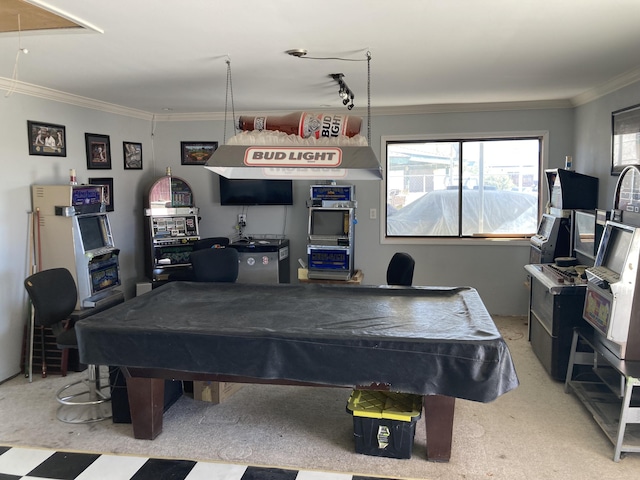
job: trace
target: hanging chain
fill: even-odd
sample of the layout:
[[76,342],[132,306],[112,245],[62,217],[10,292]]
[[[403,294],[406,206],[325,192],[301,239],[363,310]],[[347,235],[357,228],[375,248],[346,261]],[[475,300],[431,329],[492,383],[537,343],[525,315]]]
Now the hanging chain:
[[231,63],[229,57],[226,61],[227,65],[227,77],[226,81],[225,104],[224,126],[223,139],[223,144],[226,144],[226,135],[227,119],[228,103],[229,97],[231,100],[232,116],[232,120],[234,123],[234,136],[237,132],[235,122],[235,112],[234,103],[232,82],[231,71]]
[[371,52],[367,50],[367,141],[369,146],[371,146],[371,65]]

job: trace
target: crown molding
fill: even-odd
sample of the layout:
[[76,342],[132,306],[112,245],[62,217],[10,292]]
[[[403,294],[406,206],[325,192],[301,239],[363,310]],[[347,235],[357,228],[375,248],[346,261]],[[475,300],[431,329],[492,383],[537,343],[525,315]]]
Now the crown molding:
[[[371,107],[370,111],[372,116],[393,116],[441,113],[464,113],[498,111],[571,108],[582,105],[634,83],[640,80],[640,67],[621,75],[602,85],[584,92],[570,99],[509,102],[409,105],[405,106]],[[0,90],[5,90],[8,95],[16,93],[67,104],[114,114],[146,120],[159,122],[224,121],[226,116],[224,112],[167,113],[157,114],[113,104],[3,77],[0,77]],[[367,108],[356,108],[349,113],[355,115],[367,116],[368,112]],[[279,114],[283,112],[263,112],[234,112],[243,115],[261,114]]]
[[51,89],[3,77],[0,77],[0,90],[6,90],[9,96],[16,93],[53,101],[115,114],[148,120],[152,120],[153,115],[147,112],[104,102]]
[[583,105],[634,83],[640,80],[640,66],[638,68],[631,70],[620,75],[597,87],[588,90],[576,96],[571,99],[573,106],[578,106]]

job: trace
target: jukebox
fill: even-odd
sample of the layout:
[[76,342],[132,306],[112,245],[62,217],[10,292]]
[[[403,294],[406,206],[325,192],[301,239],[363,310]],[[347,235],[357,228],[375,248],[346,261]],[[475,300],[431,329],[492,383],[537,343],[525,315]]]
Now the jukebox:
[[95,307],[104,307],[123,301],[123,294],[118,288],[121,284],[119,265],[119,249],[115,246],[108,215],[105,211],[103,185],[32,185],[32,204],[37,217],[38,264],[40,269],[65,268],[70,271],[75,280],[78,291],[78,300],[76,310]]
[[309,210],[307,251],[308,263],[308,278],[313,279],[343,280],[348,281],[354,273],[354,227],[356,222],[355,213],[356,204],[355,197],[355,187],[351,185],[335,185],[311,185],[310,199],[306,202]]
[[166,175],[158,179],[153,183],[145,200],[145,266],[147,276],[152,281],[152,286],[156,286],[163,282],[174,280],[187,280],[191,278],[190,254],[194,244],[199,238],[199,227],[198,208],[194,206],[194,197],[190,186],[183,179],[172,176],[169,167]]

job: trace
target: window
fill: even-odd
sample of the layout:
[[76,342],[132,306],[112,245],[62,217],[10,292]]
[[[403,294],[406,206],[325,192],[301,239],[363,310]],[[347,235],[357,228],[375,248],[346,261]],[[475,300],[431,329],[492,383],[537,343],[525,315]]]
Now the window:
[[543,135],[503,138],[468,138],[398,141],[389,138],[382,143],[386,148],[386,167],[385,186],[387,203],[385,222],[387,238],[416,237],[521,237],[536,234],[538,222],[539,188]]

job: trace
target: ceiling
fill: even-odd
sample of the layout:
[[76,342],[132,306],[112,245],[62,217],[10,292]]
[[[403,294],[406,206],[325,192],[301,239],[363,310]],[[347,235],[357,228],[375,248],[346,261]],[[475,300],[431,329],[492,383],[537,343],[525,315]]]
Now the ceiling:
[[[354,95],[355,113],[367,107],[369,90],[371,108],[408,109],[423,106],[507,102],[573,102],[608,85],[619,85],[640,79],[640,0],[625,0],[328,0],[308,4],[297,0],[108,0],[0,0],[0,85],[28,84],[153,114],[198,114],[229,111],[261,112],[309,109],[344,110],[332,73],[340,73]],[[31,30],[29,8],[45,6],[44,15],[44,30]],[[307,54],[299,58],[284,53],[292,49],[305,49]],[[61,18],[74,28],[48,24]],[[229,66],[232,88],[227,88]]]

